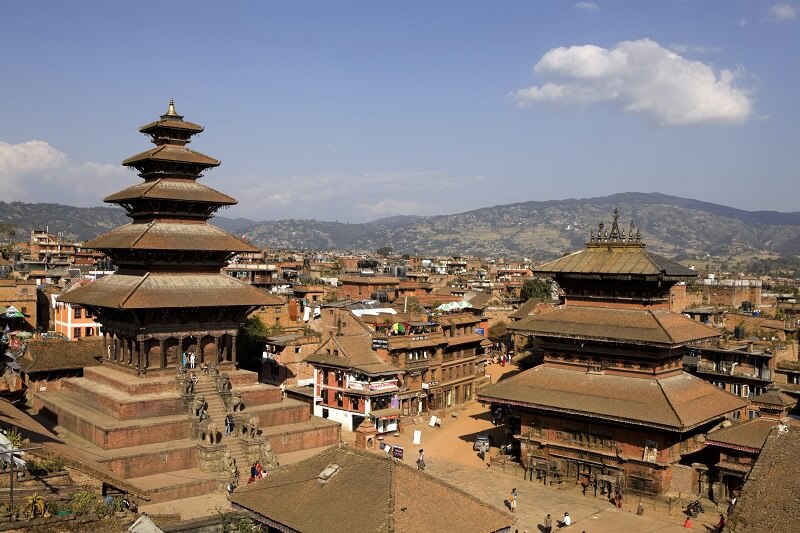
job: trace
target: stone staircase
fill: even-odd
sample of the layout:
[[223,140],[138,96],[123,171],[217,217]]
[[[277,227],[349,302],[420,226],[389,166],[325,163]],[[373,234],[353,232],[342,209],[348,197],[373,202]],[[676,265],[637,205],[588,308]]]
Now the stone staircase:
[[208,406],[207,411],[209,415],[209,419],[214,421],[221,432],[222,438],[222,442],[231,453],[239,472],[240,479],[245,479],[249,476],[250,468],[250,463],[247,457],[246,448],[243,440],[238,435],[239,430],[238,426],[230,436],[225,436],[224,431],[224,425],[225,417],[230,411],[226,410],[221,396],[217,390],[213,380],[208,374],[197,374],[198,380],[195,386],[195,395],[203,395]]
[[250,469],[251,465],[247,457],[244,441],[240,438],[233,436],[223,440],[235,461],[238,471],[240,485],[246,482],[250,475]]
[[[85,453],[94,461],[101,463],[135,489],[142,499],[153,503],[186,498],[220,490],[221,473],[203,467],[218,458],[219,446],[210,446],[193,435],[194,422],[180,393],[181,387],[172,369],[141,376],[128,369],[104,362],[102,366],[85,368],[83,377],[62,379],[60,390],[36,391],[33,395],[35,407],[41,415],[52,420],[77,453]],[[223,436],[221,442],[235,459],[241,481],[248,478],[252,458],[261,443],[269,441],[276,455],[338,444],[342,427],[336,422],[311,416],[307,405],[296,400],[282,399],[280,388],[259,383],[257,374],[229,366],[219,368],[228,374],[233,390],[241,393],[245,410],[235,412],[238,430],[233,436],[224,437],[225,406],[210,375],[195,370],[198,379],[193,391],[204,396],[209,416]],[[259,438],[254,441],[241,437],[241,422],[256,417],[259,427]]]
[[208,374],[197,374],[198,380],[195,386],[195,395],[203,395],[208,406],[207,410],[209,417],[217,426],[221,432],[224,432],[224,420],[227,413],[222,399],[216,389],[214,382]]

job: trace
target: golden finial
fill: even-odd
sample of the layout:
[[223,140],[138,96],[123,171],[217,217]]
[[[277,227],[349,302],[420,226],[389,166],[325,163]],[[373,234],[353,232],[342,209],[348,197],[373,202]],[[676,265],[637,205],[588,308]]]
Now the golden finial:
[[167,111],[166,115],[169,116],[179,116],[176,111],[174,105],[174,100],[171,96],[169,103],[168,111]]

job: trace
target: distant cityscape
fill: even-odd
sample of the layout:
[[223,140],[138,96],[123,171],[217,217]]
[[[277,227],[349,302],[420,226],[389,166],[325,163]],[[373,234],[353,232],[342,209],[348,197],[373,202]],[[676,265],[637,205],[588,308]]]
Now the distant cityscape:
[[[711,255],[697,239],[680,248],[680,234],[693,223],[666,215],[651,224],[673,240],[659,242],[671,257],[655,253],[633,216],[614,207],[589,227],[565,207],[551,248],[513,258],[507,246],[454,255],[422,254],[395,247],[402,224],[358,242],[373,248],[362,252],[263,247],[255,244],[264,226],[246,228],[242,238],[210,223],[216,211],[237,201],[199,181],[219,160],[186,147],[204,127],[184,119],[171,100],[165,114],[141,127],[155,147],[124,160],[143,179],[104,199],[122,208],[130,221],[80,242],[50,230],[63,223],[55,218],[26,234],[6,221],[0,270],[5,438],[4,519],[42,525],[80,518],[89,530],[153,526],[148,531],[191,531],[191,520],[243,520],[240,531],[378,531],[388,520],[416,531],[509,531],[549,527],[540,508],[517,509],[517,498],[545,501],[558,491],[569,510],[556,516],[565,523],[601,525],[603,531],[681,528],[695,519],[712,527],[746,531],[763,513],[763,492],[771,480],[752,473],[791,464],[800,429],[794,416],[800,391],[797,263],[791,256],[734,241],[724,246],[725,255]],[[332,495],[345,497],[370,510],[357,523]],[[464,476],[486,476],[472,494],[448,477],[462,470]],[[471,226],[465,213],[460,235],[502,233],[497,227]],[[428,513],[430,496],[458,503]],[[589,510],[586,497],[611,510],[625,509],[625,515]],[[636,205],[636,196],[622,196],[624,205]],[[448,237],[448,248],[459,248],[459,238]],[[169,530],[169,509],[180,509]]]

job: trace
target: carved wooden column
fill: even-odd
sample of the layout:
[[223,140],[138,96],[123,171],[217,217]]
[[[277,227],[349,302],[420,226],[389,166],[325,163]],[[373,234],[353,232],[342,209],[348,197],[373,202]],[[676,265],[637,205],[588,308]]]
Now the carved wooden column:
[[237,358],[236,341],[237,336],[238,335],[234,334],[230,336],[231,340],[231,361],[235,366],[237,362]]
[[110,359],[111,357],[111,351],[109,347],[108,333],[106,332],[104,327],[103,334],[104,347],[106,351],[105,359]]
[[159,338],[160,354],[161,359],[160,364],[160,368],[164,369],[165,368],[167,367],[167,356],[165,348],[165,339],[161,338]]

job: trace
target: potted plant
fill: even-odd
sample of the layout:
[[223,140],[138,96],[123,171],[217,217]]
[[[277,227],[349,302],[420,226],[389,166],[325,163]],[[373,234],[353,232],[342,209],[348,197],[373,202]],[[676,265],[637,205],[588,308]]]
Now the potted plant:
[[46,508],[44,498],[40,495],[35,492],[26,498],[25,512],[28,517],[32,519],[38,516],[44,516]]
[[126,516],[126,512],[123,501],[123,498],[119,496],[115,496],[113,500],[113,509],[116,516],[122,518]]

